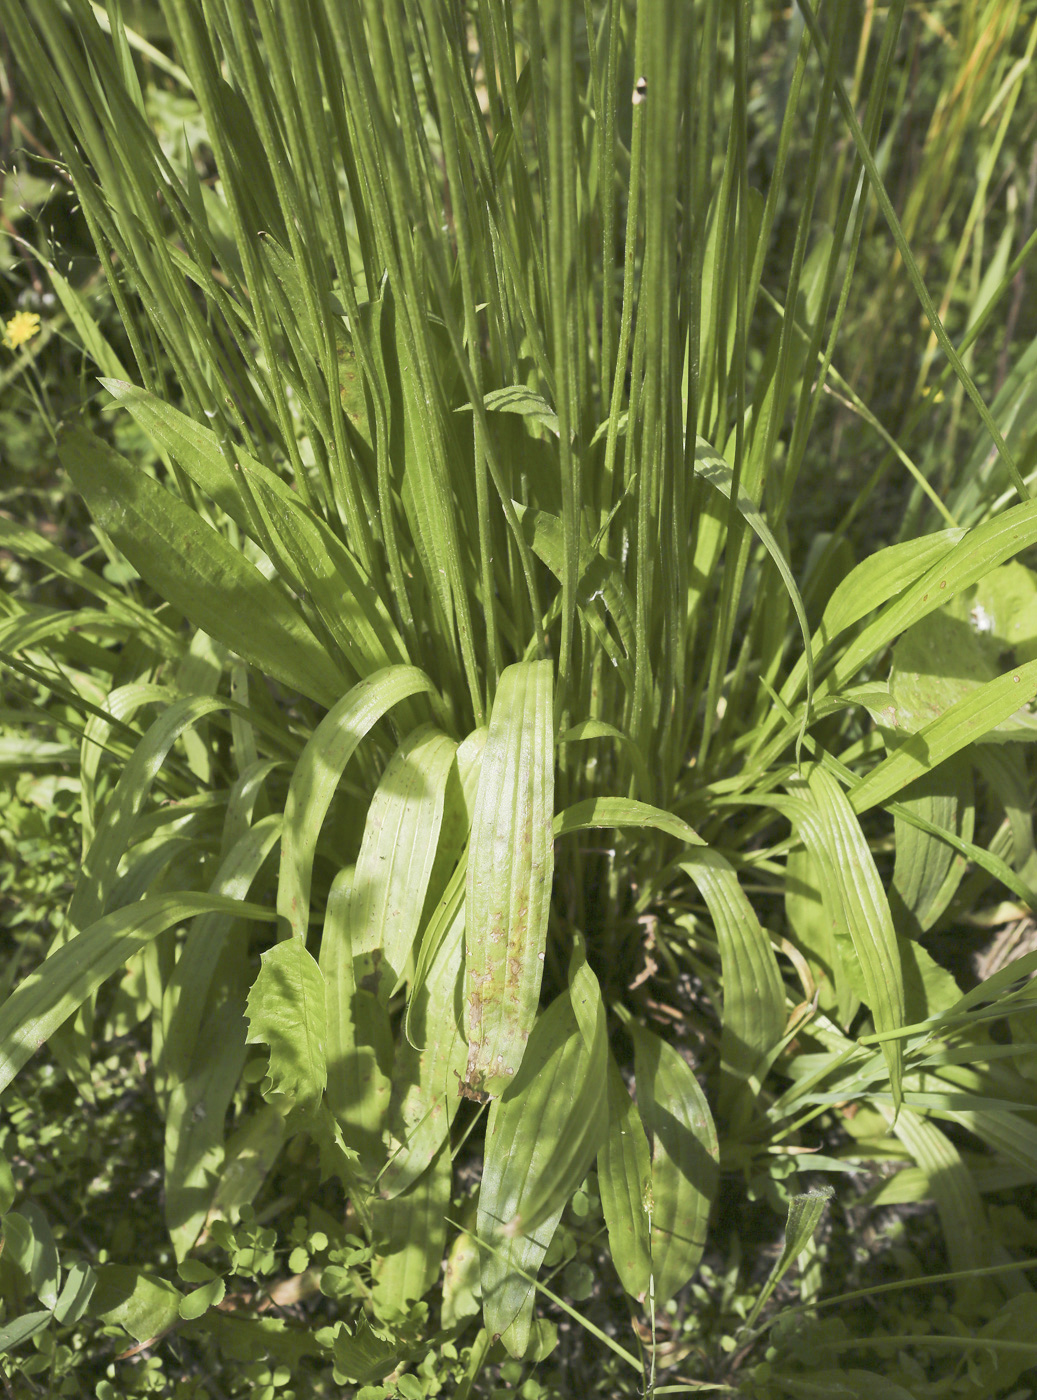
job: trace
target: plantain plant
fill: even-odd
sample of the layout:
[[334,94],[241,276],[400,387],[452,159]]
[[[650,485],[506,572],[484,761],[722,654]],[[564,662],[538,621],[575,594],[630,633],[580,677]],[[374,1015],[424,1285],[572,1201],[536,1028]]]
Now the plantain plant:
[[[311,1343],[333,1353],[341,1381],[375,1383],[478,1320],[464,1392],[497,1338],[513,1358],[545,1353],[537,1280],[565,1208],[594,1171],[617,1284],[649,1321],[697,1275],[721,1190],[774,1193],[789,1208],[785,1250],[738,1336],[739,1357],[765,1344],[767,1301],[818,1225],[828,1195],[806,1187],[859,1161],[911,1161],[914,1197],[936,1201],[964,1313],[992,1326],[975,1345],[1009,1370],[1032,1346],[1033,1309],[1002,1293],[983,1200],[984,1170],[1029,1183],[1037,1170],[1031,954],[969,990],[925,946],[926,933],[986,895],[1034,910],[1031,750],[1037,684],[1037,578],[1018,558],[1037,543],[1024,376],[989,409],[938,318],[876,163],[905,4],[895,0],[875,23],[850,104],[842,55],[859,41],[850,5],[801,3],[779,128],[764,179],[751,159],[753,50],[766,7],[702,1],[161,0],[167,42],[157,49],[128,24],[121,0],[0,0],[0,20],[80,201],[129,344],[121,355],[55,263],[52,287],[94,365],[109,413],[151,442],[154,465],[134,461],[73,421],[61,431],[60,457],[105,546],[137,579],[122,589],[17,523],[0,521],[3,544],[61,575],[92,601],[79,612],[8,607],[3,655],[37,677],[59,655],[52,683],[81,714],[82,866],[66,920],[47,957],[0,1006],[0,1089],[45,1042],[85,1097],[116,975],[135,986],[165,1138],[165,1223],[186,1295],[144,1266],[98,1265],[92,1309],[145,1342],[173,1326],[228,1332],[210,1252],[250,1212],[278,1152],[315,1153],[338,1191],[356,1246],[317,1282],[342,1309]],[[818,411],[835,376],[864,218],[883,219],[946,365],[975,413],[977,462],[947,503],[909,461],[938,526],[854,561],[845,522],[793,567],[800,493],[825,488]],[[154,63],[205,133],[198,156],[153,134],[143,72]],[[755,1376],[760,1396],[824,1384],[795,1353]],[[602,1338],[654,1388],[656,1351]],[[289,1346],[257,1315],[235,1319],[259,1347]],[[442,1331],[422,1330],[422,1301],[439,1288]],[[836,1123],[841,1146],[818,1156],[817,1125]],[[790,257],[775,266],[779,210]],[[988,292],[996,306],[1019,262]]]

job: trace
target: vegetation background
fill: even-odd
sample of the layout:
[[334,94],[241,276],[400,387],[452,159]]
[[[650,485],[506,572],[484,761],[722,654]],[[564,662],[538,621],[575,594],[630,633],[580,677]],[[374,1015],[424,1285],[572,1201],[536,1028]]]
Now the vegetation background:
[[[0,894],[5,936],[0,975],[0,1375],[9,1395],[380,1397],[695,1393],[843,1397],[1030,1396],[1037,1308],[1026,1270],[1037,1255],[1032,704],[1037,691],[1033,215],[1037,178],[1036,5],[1027,0],[842,5],[527,3],[3,0],[0,418]],[[496,984],[493,933],[507,937],[515,977]],[[495,1074],[496,1052],[516,1058],[512,1087]],[[469,1009],[487,976],[484,1033]]]

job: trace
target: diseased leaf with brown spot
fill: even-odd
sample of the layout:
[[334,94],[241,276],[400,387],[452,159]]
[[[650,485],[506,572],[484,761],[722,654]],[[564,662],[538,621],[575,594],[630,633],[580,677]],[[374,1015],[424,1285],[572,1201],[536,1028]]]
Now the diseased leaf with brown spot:
[[469,1052],[464,1088],[471,1094],[499,1095],[519,1069],[538,1004],[553,872],[553,678],[551,661],[511,665],[502,673],[492,711],[478,788],[467,870],[465,1010]]

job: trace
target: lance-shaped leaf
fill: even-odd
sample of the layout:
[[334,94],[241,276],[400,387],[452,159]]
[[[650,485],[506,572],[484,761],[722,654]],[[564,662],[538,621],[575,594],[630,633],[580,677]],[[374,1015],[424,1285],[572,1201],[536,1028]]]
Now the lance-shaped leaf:
[[[816,764],[809,767],[807,783],[797,780],[789,785],[788,812],[802,840],[818,864],[823,878],[822,890],[837,938],[848,944],[842,959],[849,973],[857,976],[857,990],[873,1013],[877,1032],[895,1031],[904,1024],[905,997],[901,961],[891,911],[871,850],[846,793],[826,770]],[[893,1038],[882,1042],[895,1102],[900,1098],[903,1060],[901,1043]],[[773,804],[781,808],[781,798]]]
[[[894,818],[896,859],[890,898],[898,931],[916,938],[933,926],[948,906],[966,870],[966,859],[940,836],[916,827],[899,815]],[[898,804],[932,824],[971,841],[976,827],[972,767],[967,754],[961,754],[941,765],[911,787]],[[1028,812],[1025,825],[1033,831]]]
[[789,1198],[785,1238],[782,1251],[752,1309],[746,1324],[751,1326],[781,1279],[810,1242],[823,1216],[826,1207],[835,1192],[830,1185]]
[[784,989],[774,950],[739,884],[736,872],[721,854],[707,847],[697,833],[679,817],[646,803],[618,797],[603,797],[582,800],[554,817],[555,836],[595,827],[655,828],[693,846],[693,852],[681,867],[697,884],[709,908],[716,929],[724,982],[724,1063],[736,1087],[777,1042],[784,1027]]
[[628,1023],[634,1042],[638,1104],[651,1144],[651,1253],[657,1307],[665,1303],[689,1280],[697,1268],[705,1245],[708,1220],[717,1185],[719,1150],[717,1134],[706,1099],[691,1068],[673,1048],[635,1022]]
[[[928,1191],[937,1205],[951,1271],[964,1273],[981,1269],[990,1263],[991,1226],[978,1188],[972,1173],[956,1147],[941,1129],[930,1119],[903,1107],[895,1117],[889,1108],[881,1108],[893,1131],[905,1146],[929,1183]],[[978,1279],[963,1279],[957,1284],[958,1300],[966,1306],[976,1303],[983,1293],[983,1286]]]
[[471,1095],[500,1094],[519,1069],[538,1004],[553,874],[553,685],[550,661],[513,664],[502,673],[493,706],[480,775],[467,868],[466,905],[466,1017],[469,1046],[465,1088]]
[[140,388],[119,380],[107,379],[101,383],[130,413],[153,440],[165,447],[200,488],[276,559],[286,578],[310,597],[344,656],[361,676],[386,665],[407,662],[405,647],[384,604],[361,567],[324,520],[307,508],[288,484],[240,448],[232,465],[215,433]]
[[[592,1143],[590,1157],[582,1157],[581,1101],[587,1088],[580,1078],[588,1073],[591,1059],[569,997],[563,994],[538,1018],[530,1036],[527,1051],[515,1079],[490,1107],[477,1222],[478,1237],[494,1246],[483,1253],[481,1271],[485,1324],[489,1332],[499,1334],[511,1355],[523,1355],[529,1338],[534,1298],[530,1279],[539,1269],[567,1200],[580,1183],[574,1176],[581,1163],[584,1176],[599,1142]],[[526,1233],[516,1227],[533,1206],[540,1221]],[[560,1156],[568,1162],[570,1175],[564,1181],[555,1166]]]
[[321,704],[332,705],[341,691],[344,677],[283,590],[263,575],[244,555],[194,511],[139,468],[87,432],[71,430],[62,436],[61,459],[94,518],[147,582],[194,625],[267,674]]
[[610,1254],[624,1289],[636,1299],[643,1300],[648,1292],[652,1265],[646,1197],[651,1185],[651,1159],[645,1130],[614,1058],[609,1053],[607,1072],[608,1132],[598,1152],[597,1169],[599,1190],[608,1234]]
[[121,863],[136,832],[139,816],[173,744],[205,716],[226,706],[226,700],[208,695],[192,695],[174,702],[154,721],[123,768],[119,781],[105,808],[93,840],[84,857],[81,875],[69,906],[68,917],[73,926],[82,927],[93,922],[104,912]]
[[[230,916],[210,914],[195,920],[164,993],[161,1017],[166,1027],[157,1074],[167,1095],[165,1119],[165,1216],[178,1261],[191,1250],[204,1224],[224,1160],[224,1119],[245,1059],[244,1011],[247,983],[245,948]],[[219,867],[211,892],[243,899],[281,831],[281,816],[271,813],[239,838]]]
[[850,800],[853,810],[860,813],[887,802],[915,780],[923,777],[939,764],[986,736],[1011,717],[1022,714],[1031,728],[1020,726],[1020,733],[1030,738],[1034,719],[1028,708],[1037,694],[1037,661],[1031,661],[999,676],[967,694],[903,742],[851,789]]
[[458,745],[429,724],[411,732],[392,756],[371,801],[355,872],[347,891],[343,932],[353,961],[354,985],[376,994],[384,1004],[401,981],[416,939],[439,838],[447,781]]
[[388,1012],[372,991],[357,986],[347,927],[350,889],[356,870],[347,866],[333,881],[327,902],[319,965],[325,981],[327,1040],[327,1104],[342,1133],[346,1148],[358,1156],[361,1175],[372,1181],[386,1160],[381,1134],[389,1101],[393,1056],[393,1038]]
[[153,897],[104,916],[59,949],[21,982],[0,1008],[0,1088],[1,1092],[38,1048],[112,974],[164,930],[204,912],[217,911],[238,917],[271,921],[276,917],[268,907],[191,891]]
[[381,1308],[401,1308],[422,1298],[436,1280],[444,1252],[451,1191],[451,1159],[448,1147],[444,1144],[426,1171],[406,1193],[391,1200],[377,1199],[372,1203],[372,1228],[377,1252],[372,1264],[374,1300]]
[[317,1110],[327,1079],[325,1044],[326,1032],[324,979],[317,964],[301,939],[294,938],[281,941],[262,955],[260,971],[248,995],[247,1012],[249,1023],[248,1043],[265,1043],[270,1051],[268,1071],[272,1092],[286,1095],[304,1109]]
[[389,1117],[390,1144],[393,1154],[379,1184],[384,1196],[396,1196],[417,1180],[445,1140],[459,1103],[458,1084],[465,1070],[468,1047],[461,1030],[461,1001],[463,985],[464,910],[460,903],[446,936],[440,940],[419,985],[412,990],[407,1013],[408,1035],[413,1035],[415,1044],[403,1036],[396,1049]]
[[721,1054],[726,1075],[722,1103],[729,1098],[732,1112],[736,1100],[748,1107],[748,1100],[744,1098],[745,1080],[780,1040],[785,1026],[785,991],[774,950],[729,862],[719,852],[700,846],[682,864],[682,869],[696,883],[707,905],[714,924],[721,960],[723,999]]
[[587,963],[585,942],[578,933],[569,973],[570,999],[579,1030],[579,1042],[566,1046],[566,1059],[571,1059],[571,1079],[561,1101],[552,1105],[552,1112],[560,1114],[556,1150],[536,1179],[528,1183],[520,1211],[507,1227],[509,1234],[529,1234],[567,1202],[583,1181],[605,1137],[608,1123],[607,1068],[608,1045],[605,1009],[597,979]]
[[319,832],[346,766],[361,740],[387,711],[402,700],[422,691],[433,693],[431,682],[423,672],[408,666],[394,666],[383,669],[350,689],[328,712],[308,742],[293,773],[286,804],[278,887],[277,911],[289,920],[294,936],[306,937],[309,919],[309,898],[313,859]]

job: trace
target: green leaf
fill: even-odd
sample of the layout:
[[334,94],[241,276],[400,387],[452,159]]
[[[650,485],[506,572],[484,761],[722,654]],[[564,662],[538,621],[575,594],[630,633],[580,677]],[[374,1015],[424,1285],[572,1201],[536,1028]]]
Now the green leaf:
[[697,846],[705,846],[700,836],[682,819],[657,807],[631,799],[616,797],[598,797],[577,802],[554,816],[553,830],[556,837],[583,830],[612,827],[619,828],[653,828],[674,836],[677,840]]
[[182,647],[182,640],[177,633],[155,617],[152,611],[139,604],[123,589],[106,579],[24,524],[6,519],[0,519],[0,545],[21,557],[35,560],[46,569],[95,595],[104,602],[111,618],[123,620],[139,637],[161,652],[176,655]]
[[465,1086],[472,1095],[500,1094],[520,1066],[537,1008],[543,967],[553,870],[553,673],[550,661],[513,664],[502,673],[494,703],[480,773],[467,867],[466,916],[465,1008],[469,1047]]
[[458,1089],[467,1062],[467,1044],[461,1029],[461,1001],[463,986],[464,909],[460,903],[447,934],[440,942],[419,984],[411,992],[407,1016],[408,1035],[412,1035],[419,1049],[405,1036],[396,1048],[388,1123],[391,1159],[380,1180],[380,1190],[391,1197],[408,1188],[426,1168],[446,1138],[460,1101]]
[[[946,841],[911,824],[900,815],[894,815],[896,855],[890,902],[899,930],[914,938],[932,927],[950,903],[965,871],[967,861]],[[901,798],[898,805],[936,827],[951,831],[968,842],[973,838],[975,819],[972,770],[966,753],[946,762],[915,783]]]
[[697,848],[681,864],[681,869],[694,881],[705,900],[714,923],[721,960],[723,995],[721,1054],[724,1067],[733,1078],[730,1091],[737,1099],[748,1087],[744,1082],[779,1042],[785,1027],[785,991],[774,950],[737,878],[736,872],[720,853],[707,848]]
[[781,1279],[811,1241],[835,1190],[829,1186],[823,1186],[803,1194],[790,1197],[788,1203],[785,1237],[781,1253],[775,1263],[747,1319],[747,1328],[751,1326],[774,1291]]
[[349,898],[356,871],[348,866],[334,879],[327,901],[319,964],[325,980],[328,1027],[327,1060],[328,1081],[327,1102],[347,1149],[358,1156],[362,1177],[372,1181],[384,1163],[383,1128],[389,1101],[394,1050],[392,1029],[387,1009],[372,990],[357,986],[348,935]]
[[332,706],[310,738],[294,770],[286,803],[279,875],[277,909],[288,921],[295,936],[305,938],[308,930],[310,884],[313,860],[320,829],[349,760],[366,734],[394,706],[419,692],[435,693],[427,676],[414,667],[388,667],[354,686]]
[[1013,725],[1037,696],[1037,660],[1018,667],[974,689],[900,744],[849,791],[853,810],[860,813],[887,802],[905,787],[969,745],[988,736],[1004,721],[1013,716]]
[[267,907],[195,892],[155,896],[102,917],[63,946],[24,979],[0,1008],[0,1090],[4,1089],[30,1057],[95,990],[137,952],[166,929],[205,911],[218,911],[240,918],[273,922],[277,916]]
[[842,959],[832,917],[824,905],[825,880],[819,863],[806,848],[790,852],[786,862],[784,881],[784,904],[792,940],[805,957],[817,988],[819,1008],[826,1014],[832,1015],[840,1026],[847,1027],[859,1008],[861,1001]]
[[738,490],[733,472],[720,454],[704,439],[698,437],[695,450],[695,473],[735,504],[736,508],[764,546],[776,567],[793,606],[803,641],[807,688],[807,701],[804,713],[802,733],[805,733],[813,692],[813,658],[809,624],[800,593],[787,560],[758,506],[744,490]]
[[821,1369],[812,1370],[806,1375],[799,1373],[795,1375],[775,1374],[775,1378],[783,1393],[792,1396],[796,1400],[917,1400],[917,1396],[903,1386],[878,1373],[854,1368],[841,1368],[829,1370]]
[[[786,811],[821,872],[823,897],[837,936],[851,943],[842,956],[848,971],[859,971],[858,991],[872,1011],[878,1032],[894,1031],[904,1024],[905,997],[899,949],[888,900],[871,851],[846,793],[826,770],[815,763],[807,771],[807,781],[793,780],[788,786],[791,798],[773,800],[774,806]],[[891,1039],[882,1042],[894,1098],[900,1099],[903,1055],[900,1041]]]
[[219,697],[200,695],[177,699],[155,719],[122,768],[116,788],[109,798],[83,860],[82,871],[69,905],[68,918],[72,927],[84,927],[108,911],[107,906],[119,869],[138,827],[141,813],[173,745],[204,717],[226,706],[227,702]]
[[542,1169],[526,1183],[520,1211],[505,1227],[508,1234],[532,1234],[543,1221],[555,1215],[560,1204],[564,1207],[586,1176],[606,1136],[608,1123],[607,1066],[608,1044],[605,1009],[598,982],[587,962],[585,941],[577,934],[569,972],[569,997],[579,1030],[577,1043],[565,1047],[558,1071],[562,1087],[547,1101],[539,1132],[554,1138],[556,1150]]
[[[163,993],[162,1012],[165,1035],[156,1064],[156,1086],[165,1096],[165,1215],[178,1260],[193,1246],[204,1223],[224,1158],[224,1127],[227,1109],[237,1086],[245,1056],[245,1000],[248,988],[240,925],[225,915],[204,915],[193,922]],[[282,817],[275,812],[245,831],[225,857],[210,887],[211,893],[243,900],[281,832]],[[230,808],[224,828],[232,823]]]
[[344,677],[281,588],[269,580],[219,533],[170,492],[92,435],[72,428],[63,434],[59,449],[63,465],[85,499],[93,517],[152,588],[196,626],[267,675],[323,705],[332,705],[341,693]]
[[[946,604],[958,594],[1037,541],[1037,501],[1030,501],[1011,508],[970,530],[946,552],[940,551],[928,569],[881,609],[878,615],[849,643],[831,672],[819,683],[816,698],[842,689],[863,665],[914,624]],[[953,537],[954,531],[934,538],[938,541]]]
[[[970,1359],[967,1379],[963,1377],[957,1393],[965,1400],[984,1400],[988,1397],[1006,1392],[1037,1361],[1037,1344],[1033,1341],[1037,1328],[1037,1294],[1031,1292],[1019,1294],[1007,1300],[995,1315],[975,1335],[976,1350]],[[998,1341],[1021,1344],[1012,1350],[998,1348]]]
[[277,1105],[264,1105],[251,1114],[227,1141],[222,1169],[212,1197],[208,1218],[238,1219],[241,1207],[252,1203],[280,1153],[285,1141],[285,1116]]
[[172,1284],[129,1265],[104,1264],[97,1267],[97,1284],[92,1302],[92,1312],[107,1324],[121,1326],[139,1343],[151,1342],[170,1330],[180,1319],[179,1309],[182,1296]]
[[[926,1175],[938,1210],[950,1269],[960,1273],[983,1268],[991,1262],[990,1253],[991,1227],[974,1177],[954,1144],[934,1122],[903,1107],[895,1118],[890,1110],[883,1110],[893,1132],[909,1151],[913,1160]],[[984,1289],[979,1280],[962,1280],[957,1286],[959,1305],[967,1307],[979,1301]]]
[[718,1183],[719,1143],[710,1110],[695,1075],[678,1053],[654,1034],[632,1021],[627,1023],[634,1042],[638,1105],[652,1147],[650,1240],[656,1307],[661,1307],[691,1278],[698,1266],[706,1241],[708,1220]]
[[210,1308],[219,1304],[226,1294],[226,1284],[224,1279],[217,1277],[186,1295],[181,1300],[179,1306],[179,1316],[186,1321],[193,1321],[204,1315]]
[[96,320],[89,311],[85,297],[62,276],[51,262],[46,268],[48,277],[60,303],[79,336],[85,351],[105,374],[125,376],[125,371],[119,358],[102,332]]
[[5,1354],[45,1329],[53,1321],[53,1314],[48,1310],[30,1312],[0,1326],[0,1354]]
[[335,1369],[344,1379],[362,1384],[378,1381],[393,1371],[408,1354],[408,1347],[395,1339],[375,1334],[366,1316],[360,1322],[352,1336],[344,1329],[336,1335],[333,1346]]
[[428,724],[411,732],[392,756],[372,798],[354,876],[348,890],[344,929],[345,946],[352,957],[354,984],[376,995],[384,1004],[402,983],[412,956],[439,840],[447,782],[458,744]]
[[[29,1283],[43,1305],[53,1310],[56,1305],[61,1284],[61,1273],[58,1251],[47,1217],[34,1200],[26,1200],[18,1213],[29,1225],[32,1233],[32,1249],[27,1271]],[[5,1232],[11,1218],[5,1221]]]
[[476,1226],[476,1198],[470,1195],[460,1222],[462,1226],[452,1244],[446,1258],[443,1275],[441,1321],[444,1328],[452,1327],[466,1319],[475,1316],[480,1310],[480,1249],[473,1232]]
[[262,955],[260,970],[248,996],[247,1013],[249,1024],[248,1043],[264,1043],[270,1047],[269,1076],[272,1093],[283,1094],[304,1109],[317,1110],[327,1082],[325,984],[320,968],[299,937],[279,942]]
[[[635,651],[633,603],[621,571],[615,562],[603,555],[585,539],[580,544],[577,572],[576,601],[594,634],[624,679],[630,681],[629,659]],[[556,515],[514,504],[521,523],[524,537],[533,551],[547,566],[560,582],[564,577],[566,555],[563,522]],[[622,645],[617,646],[606,626],[605,611],[612,617]]]
[[246,452],[237,448],[235,463],[229,461],[216,434],[138,387],[115,380],[100,381],[122,407],[126,407],[148,435],[167,450],[199,487],[240,526],[275,557],[285,578],[310,597],[347,661],[362,677],[389,664],[407,663],[406,650],[388,611],[359,562],[323,520],[300,500],[298,493]]
[[[910,627],[894,648],[890,687],[895,727],[913,734],[1002,672],[1005,653],[1020,666],[1037,658],[1037,576],[1016,561],[999,568],[960,593],[944,607]],[[1022,707],[1010,719],[1000,722],[986,736],[992,740],[1024,739],[1037,733],[1037,717]]]
[[651,791],[651,782],[647,765],[639,747],[627,736],[614,726],[601,720],[593,719],[583,721],[573,726],[559,737],[559,744],[581,742],[602,738],[612,739],[622,753],[628,757],[643,798],[647,797]]
[[599,1191],[608,1234],[610,1255],[625,1291],[641,1302],[647,1297],[652,1266],[651,1248],[646,1209],[646,1191],[651,1187],[651,1160],[647,1138],[639,1114],[628,1093],[619,1069],[610,1052],[606,1077],[609,1121],[607,1135],[598,1152],[597,1167]]
[[377,1254],[372,1262],[373,1296],[376,1307],[383,1311],[402,1308],[424,1297],[437,1279],[446,1243],[447,1218],[451,1195],[451,1159],[448,1147],[444,1143],[428,1168],[408,1190],[390,1200],[374,1200],[371,1213],[372,1235]]
[[[477,1236],[493,1246],[482,1254],[481,1274],[485,1325],[491,1333],[498,1333],[512,1356],[523,1356],[529,1338],[533,1305],[533,1284],[517,1270],[536,1276],[568,1198],[552,1189],[553,1209],[545,1215],[546,1202],[540,1209],[541,1222],[529,1233],[521,1233],[512,1225],[541,1194],[540,1182],[552,1180],[560,1187],[554,1164],[557,1153],[571,1154],[573,1135],[580,1128],[572,1116],[580,1086],[573,1077],[577,1066],[588,1064],[584,1039],[575,1018],[569,997],[561,995],[536,1019],[521,1066],[505,1092],[490,1104],[477,1222]],[[569,1196],[580,1183],[574,1180],[568,1188]]]
[[[545,399],[522,385],[510,385],[484,394],[483,405],[487,412],[498,412],[513,413],[539,421],[557,437],[559,431],[557,414]],[[472,412],[471,403],[459,407],[455,412]]]

